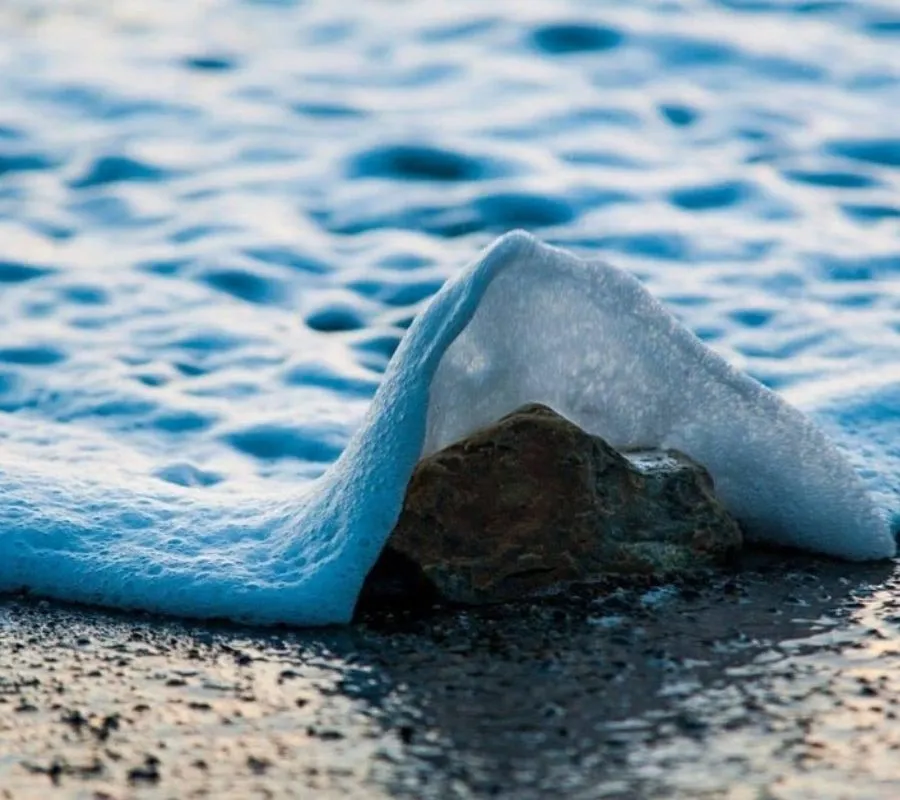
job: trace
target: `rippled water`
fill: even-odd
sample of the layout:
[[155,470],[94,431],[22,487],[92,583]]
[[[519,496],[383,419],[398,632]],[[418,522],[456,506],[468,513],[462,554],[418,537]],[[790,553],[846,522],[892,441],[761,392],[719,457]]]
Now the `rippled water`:
[[717,352],[814,414],[840,438],[874,488],[897,499],[900,476],[900,63],[900,11],[889,2],[769,0],[480,3],[210,1],[194,3],[13,0],[0,9],[0,435],[5,452],[52,469],[67,462],[94,475],[139,473],[211,496],[259,485],[277,489],[320,474],[338,456],[357,424],[406,325],[443,281],[500,232],[517,227],[632,270]]

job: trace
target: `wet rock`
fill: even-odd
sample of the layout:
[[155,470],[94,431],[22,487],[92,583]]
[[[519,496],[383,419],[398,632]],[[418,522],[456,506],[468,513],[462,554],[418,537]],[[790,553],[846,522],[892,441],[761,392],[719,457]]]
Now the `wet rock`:
[[481,604],[516,599],[562,583],[591,581],[612,574],[682,575],[723,560],[741,547],[740,529],[714,495],[712,479],[704,468],[677,451],[620,452],[544,406],[533,404],[521,408],[492,425],[420,461],[411,478],[401,515],[384,551],[365,584],[360,604],[407,600]]

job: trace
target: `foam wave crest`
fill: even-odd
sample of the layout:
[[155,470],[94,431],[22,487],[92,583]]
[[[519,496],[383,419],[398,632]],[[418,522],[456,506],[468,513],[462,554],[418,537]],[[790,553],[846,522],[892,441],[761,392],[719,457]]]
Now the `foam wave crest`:
[[442,288],[410,328],[393,357],[365,419],[342,454],[320,478],[287,497],[270,492],[199,493],[120,464],[79,469],[35,459],[34,454],[7,452],[0,470],[0,592],[25,588],[43,596],[206,618],[221,617],[257,623],[327,624],[349,621],[362,583],[397,519],[408,480],[419,457],[530,401],[542,401],[616,445],[677,447],[710,468],[723,498],[754,538],[856,560],[893,557],[895,545],[883,510],[878,508],[850,463],[806,417],[764,386],[735,370],[698,340],[631,276],[600,262],[585,261],[518,231],[501,237],[479,259]]

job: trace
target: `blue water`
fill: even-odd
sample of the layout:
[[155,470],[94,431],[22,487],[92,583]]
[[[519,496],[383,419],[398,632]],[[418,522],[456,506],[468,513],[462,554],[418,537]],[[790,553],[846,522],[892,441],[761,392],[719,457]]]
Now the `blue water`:
[[29,2],[0,7],[0,410],[0,449],[8,472],[23,464],[48,486],[74,472],[98,486],[150,485],[212,505],[243,494],[286,495],[326,470],[356,431],[405,328],[442,283],[497,235],[515,226],[632,271],[714,350],[814,416],[838,440],[887,509],[900,505],[900,108],[900,10],[892,3],[776,0],[481,3],[219,2]]

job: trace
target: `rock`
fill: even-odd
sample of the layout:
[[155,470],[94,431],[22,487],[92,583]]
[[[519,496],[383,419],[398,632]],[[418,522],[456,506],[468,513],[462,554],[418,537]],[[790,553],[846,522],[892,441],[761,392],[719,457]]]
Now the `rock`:
[[712,479],[704,468],[677,451],[618,452],[599,437],[590,435],[546,406],[531,404],[419,462],[410,481],[401,514],[384,551],[363,587],[362,603],[391,597],[475,604],[513,600],[562,583],[591,581],[612,574],[680,575],[722,561],[741,547],[741,530],[714,496]]

